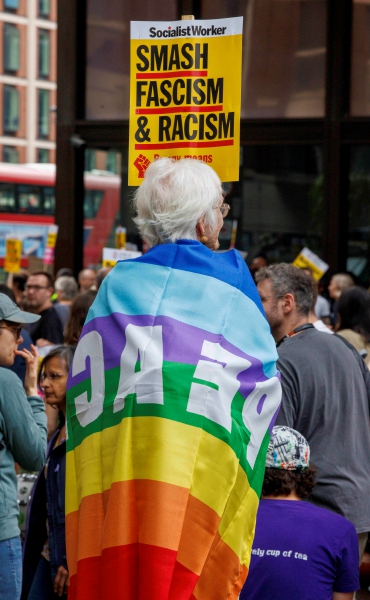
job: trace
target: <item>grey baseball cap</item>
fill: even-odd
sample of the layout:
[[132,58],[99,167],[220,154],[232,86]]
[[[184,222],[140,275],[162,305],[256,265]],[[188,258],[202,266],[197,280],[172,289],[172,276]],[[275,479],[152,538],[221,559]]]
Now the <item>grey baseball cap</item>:
[[37,322],[41,317],[35,314],[20,310],[18,307],[6,294],[0,293],[0,320],[5,320],[21,324],[27,324]]

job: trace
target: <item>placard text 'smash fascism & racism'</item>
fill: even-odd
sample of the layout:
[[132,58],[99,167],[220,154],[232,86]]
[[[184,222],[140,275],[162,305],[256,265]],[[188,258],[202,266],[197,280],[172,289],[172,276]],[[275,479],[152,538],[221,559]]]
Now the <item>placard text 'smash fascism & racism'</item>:
[[131,22],[130,140],[129,171],[129,185],[140,185],[146,169],[150,162],[161,156],[171,156],[178,160],[182,158],[195,158],[212,165],[223,181],[239,180],[240,109],[241,83],[242,18],[206,21],[181,22]]

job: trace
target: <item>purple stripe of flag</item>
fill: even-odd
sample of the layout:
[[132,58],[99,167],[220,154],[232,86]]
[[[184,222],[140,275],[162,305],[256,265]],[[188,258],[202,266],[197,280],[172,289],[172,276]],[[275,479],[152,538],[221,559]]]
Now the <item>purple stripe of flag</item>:
[[[238,379],[241,384],[239,392],[245,397],[253,390],[257,381],[267,381],[261,361],[244,353],[226,340],[222,335],[212,333],[190,325],[185,324],[173,318],[162,316],[141,315],[137,316],[114,313],[105,317],[98,317],[89,322],[83,329],[83,336],[92,331],[97,331],[102,335],[104,352],[105,371],[120,366],[120,358],[125,345],[125,337],[124,332],[127,325],[132,324],[139,326],[151,326],[158,325],[162,326],[163,339],[164,361],[196,365],[202,357],[201,350],[205,340],[215,343],[219,343],[223,348],[235,355],[247,359],[252,363],[250,368],[239,374]],[[87,367],[86,371],[72,378],[70,374],[68,387],[72,387],[90,377],[90,361],[87,361]]]

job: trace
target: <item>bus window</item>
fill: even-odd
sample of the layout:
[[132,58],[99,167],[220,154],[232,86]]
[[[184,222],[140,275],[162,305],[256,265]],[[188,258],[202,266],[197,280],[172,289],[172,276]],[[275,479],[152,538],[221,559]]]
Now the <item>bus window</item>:
[[49,215],[54,215],[55,209],[55,189],[52,187],[46,187],[46,186],[41,188],[43,192],[44,204],[43,202],[44,211],[43,209],[44,214]]
[[84,204],[84,219],[90,219],[95,218],[97,213],[105,191],[97,190],[85,189]]
[[38,214],[42,213],[41,198],[40,189],[38,186],[26,185],[18,185],[18,196],[19,212],[25,214]]
[[16,212],[15,188],[14,184],[11,184],[0,182],[0,212]]

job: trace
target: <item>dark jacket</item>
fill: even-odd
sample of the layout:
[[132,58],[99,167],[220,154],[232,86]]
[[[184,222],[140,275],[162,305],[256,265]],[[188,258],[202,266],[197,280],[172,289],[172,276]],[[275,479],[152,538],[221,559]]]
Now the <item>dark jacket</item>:
[[49,461],[47,479],[45,479],[44,468],[40,471],[32,493],[27,520],[27,530],[23,553],[23,575],[22,600],[27,599],[44,544],[47,538],[46,520],[48,517],[50,562],[52,581],[54,582],[58,568],[62,565],[67,569],[66,556],[65,531],[65,482],[66,460],[66,443],[64,442],[53,450],[56,441],[59,434],[58,429],[48,444],[47,455]]

